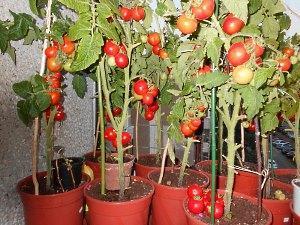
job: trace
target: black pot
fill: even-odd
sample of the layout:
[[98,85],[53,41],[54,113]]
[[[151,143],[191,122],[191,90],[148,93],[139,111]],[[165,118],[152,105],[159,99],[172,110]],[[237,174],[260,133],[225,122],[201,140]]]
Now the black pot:
[[69,157],[67,158],[62,158],[55,160],[52,161],[52,187],[56,190],[65,191],[73,189],[78,187],[81,182],[82,176],[82,167],[84,162],[84,158],[80,157]]

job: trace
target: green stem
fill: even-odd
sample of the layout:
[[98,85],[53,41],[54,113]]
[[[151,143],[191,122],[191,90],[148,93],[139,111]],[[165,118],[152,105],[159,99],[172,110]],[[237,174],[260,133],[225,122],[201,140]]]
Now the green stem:
[[139,116],[140,106],[140,102],[138,102],[137,105],[136,112],[136,116],[135,131],[135,142],[136,156],[137,162],[139,159],[139,137],[138,132],[139,128],[138,130],[139,126]]
[[181,187],[183,182],[184,175],[186,167],[188,164],[188,159],[191,146],[193,142],[193,139],[192,138],[188,138],[187,141],[187,143],[184,150],[184,156],[183,154],[182,164],[180,168],[180,172],[179,177],[178,186]]
[[[268,136],[270,135],[262,135],[262,142],[261,140],[263,156],[264,163],[264,167],[266,170],[269,166],[269,140]],[[266,182],[265,187],[263,191],[263,196],[267,198],[271,197],[270,196],[270,188],[271,188],[270,184],[270,180],[269,178]],[[271,163],[272,165],[272,160]]]
[[223,123],[223,118],[220,113],[219,115],[218,128],[218,139],[219,149],[218,147],[219,151],[219,160],[218,158],[219,164],[218,163],[219,169],[220,174],[222,170],[223,159],[222,154],[223,156],[223,141],[224,143],[223,136],[223,132],[224,128]]
[[[158,110],[157,110],[155,118],[156,118],[156,128],[157,128],[156,132],[157,138],[156,138],[157,143],[156,158],[157,165],[158,165],[161,158],[162,152],[162,123],[161,119],[162,113],[161,108],[160,106]],[[157,76],[157,80],[156,85],[157,86],[159,87],[160,83],[160,78],[161,77]]]

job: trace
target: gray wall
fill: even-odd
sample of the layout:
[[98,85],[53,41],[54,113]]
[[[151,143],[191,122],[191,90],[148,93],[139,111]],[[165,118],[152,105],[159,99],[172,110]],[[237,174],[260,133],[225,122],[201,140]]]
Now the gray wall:
[[[7,55],[0,55],[0,154],[0,225],[23,225],[22,214],[22,209],[15,188],[17,181],[26,176],[30,175],[31,158],[30,157],[32,129],[25,127],[17,117],[16,110],[16,103],[18,99],[13,93],[11,88],[13,83],[25,79],[39,69],[39,67],[42,44],[37,42],[32,46],[23,46],[21,42],[16,42],[12,44],[17,50],[17,63],[15,66]],[[70,84],[65,90],[67,94],[64,104],[67,115],[67,119],[56,131],[56,144],[65,146],[67,155],[80,155],[92,148],[93,138],[93,106],[91,98],[92,94],[93,84],[89,83],[89,92],[84,99],[79,99],[74,92]],[[24,12],[29,13],[30,11],[28,4],[28,0],[0,0],[0,20],[11,18],[9,10],[16,12]],[[72,75],[66,75],[68,85],[71,81]],[[41,144],[40,160],[43,161],[42,142]],[[42,170],[42,166],[40,166],[39,170]]]

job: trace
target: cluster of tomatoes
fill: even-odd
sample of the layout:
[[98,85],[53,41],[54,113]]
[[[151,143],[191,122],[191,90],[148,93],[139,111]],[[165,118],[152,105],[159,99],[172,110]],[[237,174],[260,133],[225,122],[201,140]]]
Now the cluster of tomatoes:
[[153,54],[157,55],[158,56],[162,59],[165,59],[169,57],[168,54],[165,49],[161,48],[161,41],[159,33],[155,32],[148,34],[146,41],[152,46],[152,50]]
[[159,106],[158,102],[156,98],[157,98],[159,94],[159,88],[153,85],[149,86],[148,85],[147,81],[143,79],[138,79],[133,85],[133,94],[136,100],[140,100],[145,107],[145,112],[144,116],[147,121],[150,121],[154,119],[155,113],[159,108]]
[[138,22],[139,21],[144,20],[145,16],[145,12],[144,8],[140,6],[136,6],[132,8],[128,8],[123,6],[121,7],[119,7],[119,9],[120,15],[122,20],[126,22],[131,21],[133,20]]
[[[194,184],[190,186],[189,186],[187,190],[188,199],[187,206],[188,209],[191,213],[196,214],[206,213],[209,217],[212,212],[211,207],[211,191],[209,190],[203,190],[199,185],[195,184]],[[214,217],[215,219],[219,219],[223,216],[224,212],[224,201],[222,197],[220,196],[216,196],[215,198]]]
[[201,118],[195,118],[193,119],[192,119],[185,121],[180,124],[180,129],[182,133],[185,137],[193,137],[196,130],[197,131],[201,125],[202,121],[201,122]]
[[[111,142],[113,147],[116,148],[117,148],[117,134],[116,130],[112,127],[107,127],[105,130],[104,135],[105,139]],[[128,132],[122,132],[122,140],[121,138],[122,146],[124,147],[130,144],[132,139],[131,134]]]
[[108,64],[111,66],[116,66],[123,69],[124,68],[128,66],[129,62],[129,60],[127,54],[126,48],[123,43],[119,44],[116,43],[112,40],[110,39],[106,41],[103,47],[103,49],[104,53],[108,55]]
[[51,46],[47,47],[45,51],[45,53],[47,60],[47,67],[49,71],[54,72],[58,72],[62,70],[65,66],[63,62],[65,58],[69,58],[74,56],[75,48],[75,44],[67,35],[63,35],[63,42],[64,43],[60,44],[57,42],[53,41]]
[[178,29],[184,34],[191,34],[197,30],[198,25],[198,21],[202,21],[207,19],[211,17],[214,12],[215,4],[214,0],[202,0],[200,4],[196,1],[194,1],[189,11],[184,13],[180,16],[179,17],[176,24]]

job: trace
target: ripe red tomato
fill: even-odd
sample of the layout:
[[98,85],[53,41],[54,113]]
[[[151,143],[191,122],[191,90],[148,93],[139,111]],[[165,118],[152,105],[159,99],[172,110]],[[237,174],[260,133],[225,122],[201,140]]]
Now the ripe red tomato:
[[104,45],[103,47],[103,51],[109,56],[114,56],[118,54],[120,50],[120,47],[116,44],[112,41],[114,40],[109,39],[111,40],[107,40]]
[[131,134],[128,132],[122,132],[122,145],[125,146],[123,145],[128,145],[131,141]]
[[138,6],[132,9],[132,16],[133,20],[138,21],[143,20],[145,17],[145,11],[143,7]]
[[214,12],[215,4],[214,0],[202,0],[201,4],[199,6],[195,5],[192,6],[191,10],[197,20],[204,20],[210,18]]
[[201,122],[202,122],[200,118],[195,118],[191,120],[191,124],[196,127],[199,128],[201,124]]
[[202,75],[212,72],[211,66],[207,65],[203,65],[205,66],[199,68],[198,70],[198,74],[201,75]]
[[52,58],[48,58],[47,61],[47,67],[49,71],[54,72],[58,72],[62,69],[62,65],[58,58],[56,57]]
[[147,111],[146,109],[144,116],[147,121],[149,121],[153,120],[155,115],[154,111],[148,109]]
[[45,54],[47,58],[53,58],[57,56],[58,52],[58,48],[54,46],[50,46],[45,49]]
[[117,148],[117,140],[115,139],[111,141],[113,147],[116,148]]
[[198,184],[194,184],[190,186],[189,186],[187,190],[187,194],[189,198],[194,198],[196,196],[202,197],[203,195],[203,191],[202,186],[201,188]]
[[241,66],[237,66],[233,71],[232,77],[234,82],[238,84],[246,84],[250,83],[253,78],[254,75],[252,70],[243,65],[239,65]]
[[191,137],[193,135],[194,131],[189,127],[187,122],[185,122],[181,124],[180,129],[182,133],[185,137]]
[[122,112],[122,108],[118,107],[114,107],[112,111],[113,116],[119,116]]
[[160,41],[160,37],[159,33],[155,32],[148,34],[147,40],[150,45],[155,46],[159,45],[161,40]]
[[159,91],[158,87],[154,86],[151,86],[149,89],[148,93],[149,93],[155,98],[158,96],[159,92]]
[[159,109],[159,105],[157,101],[155,101],[150,105],[148,106],[148,110],[154,112],[155,112]]
[[198,129],[198,127],[193,125],[191,121],[189,121],[188,124],[189,128],[194,132]]
[[254,44],[254,52],[256,57],[259,57],[263,55],[265,49],[263,49],[265,48],[255,43],[252,38],[247,38],[245,41],[246,46],[253,47]]
[[223,23],[222,28],[224,32],[230,35],[234,34],[238,32],[245,26],[244,22],[237,17],[236,18],[233,14],[229,14],[224,20]]
[[252,120],[249,124],[248,128],[246,129],[250,132],[255,132],[255,125],[253,121]]
[[159,45],[156,45],[152,47],[152,51],[154,54],[159,56],[159,55],[161,49]]
[[184,14],[183,13],[178,19],[176,24],[178,29],[184,34],[191,34],[196,31],[198,24],[196,19],[194,18],[189,17]]
[[206,109],[205,105],[202,104],[197,107],[197,108],[200,112],[204,112]]
[[[223,216],[224,212],[224,205],[217,203],[215,203],[214,214],[215,219],[219,219]],[[209,205],[206,207],[206,211],[209,216],[211,213],[211,206]]]
[[229,50],[227,54],[227,58],[230,64],[234,66],[237,66],[242,64],[246,62],[250,59],[250,55],[247,51],[245,47],[244,43],[240,42],[237,42],[231,45]]
[[123,69],[124,68],[128,66],[129,62],[129,60],[126,54],[121,53],[117,53],[119,54],[115,55],[115,58],[116,66]]
[[61,88],[61,81],[55,77],[51,76],[48,81],[49,83],[49,87],[55,89]]
[[51,103],[52,105],[56,105],[60,103],[61,99],[61,97],[62,97],[60,92],[58,91],[51,91],[47,93],[49,94],[51,99]]
[[205,208],[204,204],[202,199],[197,200],[199,199],[190,198],[188,201],[188,206],[187,204],[188,209],[191,213],[198,214],[203,212]]
[[282,58],[277,60],[278,64],[278,69],[283,72],[288,71],[291,67],[292,63],[291,65],[291,62],[289,58]]
[[290,57],[294,55],[295,51],[294,49],[289,47],[285,47],[282,52],[284,52],[282,53],[288,57]]
[[126,48],[124,44],[125,43],[121,43],[119,44],[120,52],[120,53],[127,54]]
[[61,50],[68,55],[70,55],[74,52],[75,48],[75,44],[68,36],[64,36],[63,38],[64,42],[61,46]]
[[52,75],[52,76],[59,80],[60,82],[63,78],[63,75],[59,72],[57,72]]
[[137,81],[136,81],[133,86],[134,92],[138,95],[143,95],[147,93],[148,91],[148,86],[147,81],[146,81],[142,79],[141,79]]
[[257,57],[259,58],[256,58],[255,63],[259,66],[261,66],[263,63],[263,61],[261,57]]
[[65,110],[64,109],[63,105],[60,103],[56,105],[55,106],[58,112]]
[[159,53],[159,57],[162,59],[165,59],[169,57],[167,52],[163,49],[160,49]]
[[218,196],[216,196],[215,201],[215,203],[219,204],[224,206],[225,204],[224,199],[222,197]]
[[105,139],[110,140],[108,141],[112,141],[116,139],[117,138],[117,134],[115,129],[112,127],[107,127],[104,132],[104,135]]
[[148,106],[153,104],[154,100],[154,97],[149,93],[147,93],[143,95],[142,103]]
[[211,198],[211,191],[209,190],[205,192],[204,193],[202,198],[205,206],[206,208],[209,204],[210,206]]
[[62,111],[58,111],[55,115],[54,119],[56,120],[54,121],[59,121],[60,122],[64,120],[65,118],[65,113]]
[[127,21],[133,20],[132,19],[132,10],[128,8],[124,7],[119,7],[120,17],[121,15],[122,20],[126,22]]

